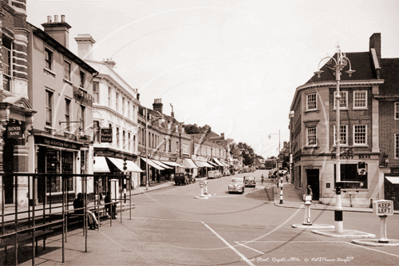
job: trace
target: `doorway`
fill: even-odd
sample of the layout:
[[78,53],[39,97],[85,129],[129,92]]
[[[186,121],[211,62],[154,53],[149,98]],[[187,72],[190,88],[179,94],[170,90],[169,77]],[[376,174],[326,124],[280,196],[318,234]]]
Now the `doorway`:
[[306,170],[307,176],[307,184],[311,186],[312,191],[313,195],[312,200],[314,200],[318,201],[320,192],[319,189],[319,169],[308,169]]

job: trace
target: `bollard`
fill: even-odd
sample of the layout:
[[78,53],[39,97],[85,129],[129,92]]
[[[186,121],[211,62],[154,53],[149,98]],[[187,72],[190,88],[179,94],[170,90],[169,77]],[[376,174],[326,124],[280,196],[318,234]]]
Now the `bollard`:
[[202,181],[204,182],[205,190],[204,194],[208,195],[208,191],[207,187],[208,183],[207,181]]
[[305,204],[305,212],[303,225],[312,225],[311,218],[310,209],[312,197],[313,196],[304,194],[303,197],[304,202],[305,200],[304,206]]
[[283,183],[281,178],[280,189],[280,204],[283,204]]
[[381,200],[377,201],[373,201],[373,211],[380,219],[380,239],[377,241],[380,243],[389,243],[389,241],[387,238],[386,219],[389,215],[393,215],[393,201],[387,200]]
[[338,233],[343,233],[343,214],[341,198],[341,188],[339,182],[337,182],[336,195],[336,207],[334,211],[335,228],[335,232]]

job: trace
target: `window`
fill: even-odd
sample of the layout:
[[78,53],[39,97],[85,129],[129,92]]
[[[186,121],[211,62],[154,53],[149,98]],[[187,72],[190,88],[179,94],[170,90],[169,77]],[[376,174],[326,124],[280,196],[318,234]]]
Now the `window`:
[[[340,97],[341,95],[340,101],[340,105],[341,109],[346,108],[348,108],[348,92],[346,91],[340,91]],[[336,109],[336,98],[335,98],[337,93],[338,92],[334,91],[334,109]]]
[[363,145],[367,144],[366,139],[367,141],[367,134],[366,129],[367,129],[366,125],[354,125],[354,144],[357,145]]
[[355,91],[353,92],[354,104],[354,109],[359,108],[367,108],[367,91]]
[[315,93],[313,94],[308,94],[306,100],[307,98],[307,110],[316,110],[317,108],[317,96],[316,98],[317,94]]
[[118,108],[119,94],[120,93],[116,92],[115,101],[115,111],[119,112],[118,111],[120,110]]
[[[357,164],[340,164],[341,172],[341,188],[346,189],[352,189],[350,188],[357,189],[367,189],[368,185],[367,177],[367,173],[364,175],[359,175],[357,169]],[[334,180],[336,180],[336,166],[334,163]],[[366,165],[366,169],[367,171],[367,167]],[[336,188],[336,183],[335,186]]]
[[64,79],[70,81],[71,79],[71,75],[70,77],[71,71],[71,64],[69,63],[70,62],[64,61]]
[[317,145],[316,134],[316,127],[311,127],[307,128],[307,145]]
[[94,103],[99,103],[99,82],[93,82],[93,93]]
[[395,114],[394,112],[395,117],[394,118],[395,120],[399,120],[399,102],[395,102],[394,106],[394,110]]
[[53,92],[48,90],[46,90],[46,126],[52,126],[52,108]]
[[120,140],[119,133],[119,129],[117,126],[116,131],[117,146],[119,149],[120,146]]
[[85,72],[81,70],[80,73],[80,87],[83,88],[84,88],[85,82]]
[[130,106],[130,101],[128,101],[127,106],[127,116],[130,120],[131,118],[131,114],[130,109],[131,111]]
[[122,149],[125,149],[126,141],[125,136],[125,132],[123,129],[122,136]]
[[122,113],[121,113],[124,117],[125,115],[125,99],[126,98],[122,97]]
[[[348,145],[347,138],[348,140],[347,135],[348,131],[347,130],[347,125],[340,125],[340,144],[343,145]],[[334,140],[333,142],[335,146],[336,144],[336,128],[334,125]]]
[[96,142],[100,142],[100,125],[99,121],[93,121],[93,141]]
[[108,87],[108,107],[111,107],[111,87]]
[[83,130],[86,128],[85,125],[85,111],[86,107],[83,105],[80,106],[81,110],[80,116],[81,126],[81,130],[85,131]]
[[131,146],[131,135],[129,131],[128,136],[128,140],[127,138],[128,144],[128,149],[130,152]]
[[171,152],[171,139],[169,139],[168,142],[168,147],[169,147],[168,151]]
[[45,49],[45,68],[49,69],[47,70],[52,70],[53,53],[52,51],[46,48]]
[[399,158],[399,134],[395,134],[395,157],[396,159]]
[[12,69],[12,65],[11,63],[13,59],[12,58],[13,53],[12,52],[12,42],[11,40],[7,38],[3,38],[3,89],[7,91],[11,91]]
[[69,99],[65,99],[65,117],[66,125],[65,130],[69,132],[71,131],[70,128],[70,108],[71,100]]

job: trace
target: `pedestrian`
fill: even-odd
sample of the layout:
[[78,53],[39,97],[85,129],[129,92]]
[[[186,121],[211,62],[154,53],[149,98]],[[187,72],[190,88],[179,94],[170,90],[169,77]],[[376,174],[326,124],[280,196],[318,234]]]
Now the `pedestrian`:
[[107,192],[107,194],[104,200],[105,206],[105,208],[107,212],[112,219],[116,219],[116,205],[115,203],[111,203],[111,197],[110,192]]

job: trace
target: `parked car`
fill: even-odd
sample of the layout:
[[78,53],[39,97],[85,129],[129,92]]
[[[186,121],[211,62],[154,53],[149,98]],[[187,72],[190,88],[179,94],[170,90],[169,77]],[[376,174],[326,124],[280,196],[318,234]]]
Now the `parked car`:
[[182,184],[186,185],[186,182],[185,173],[175,173],[174,177],[175,185],[184,185]]
[[215,170],[211,171],[208,171],[207,179],[208,177],[208,179],[219,178],[222,176],[220,172],[221,171]]
[[244,178],[242,177],[234,177],[233,179],[232,177],[230,184],[228,186],[228,192],[230,193],[234,192],[243,194],[245,189],[244,180]]
[[245,187],[256,187],[256,181],[254,176],[244,176],[244,181]]

